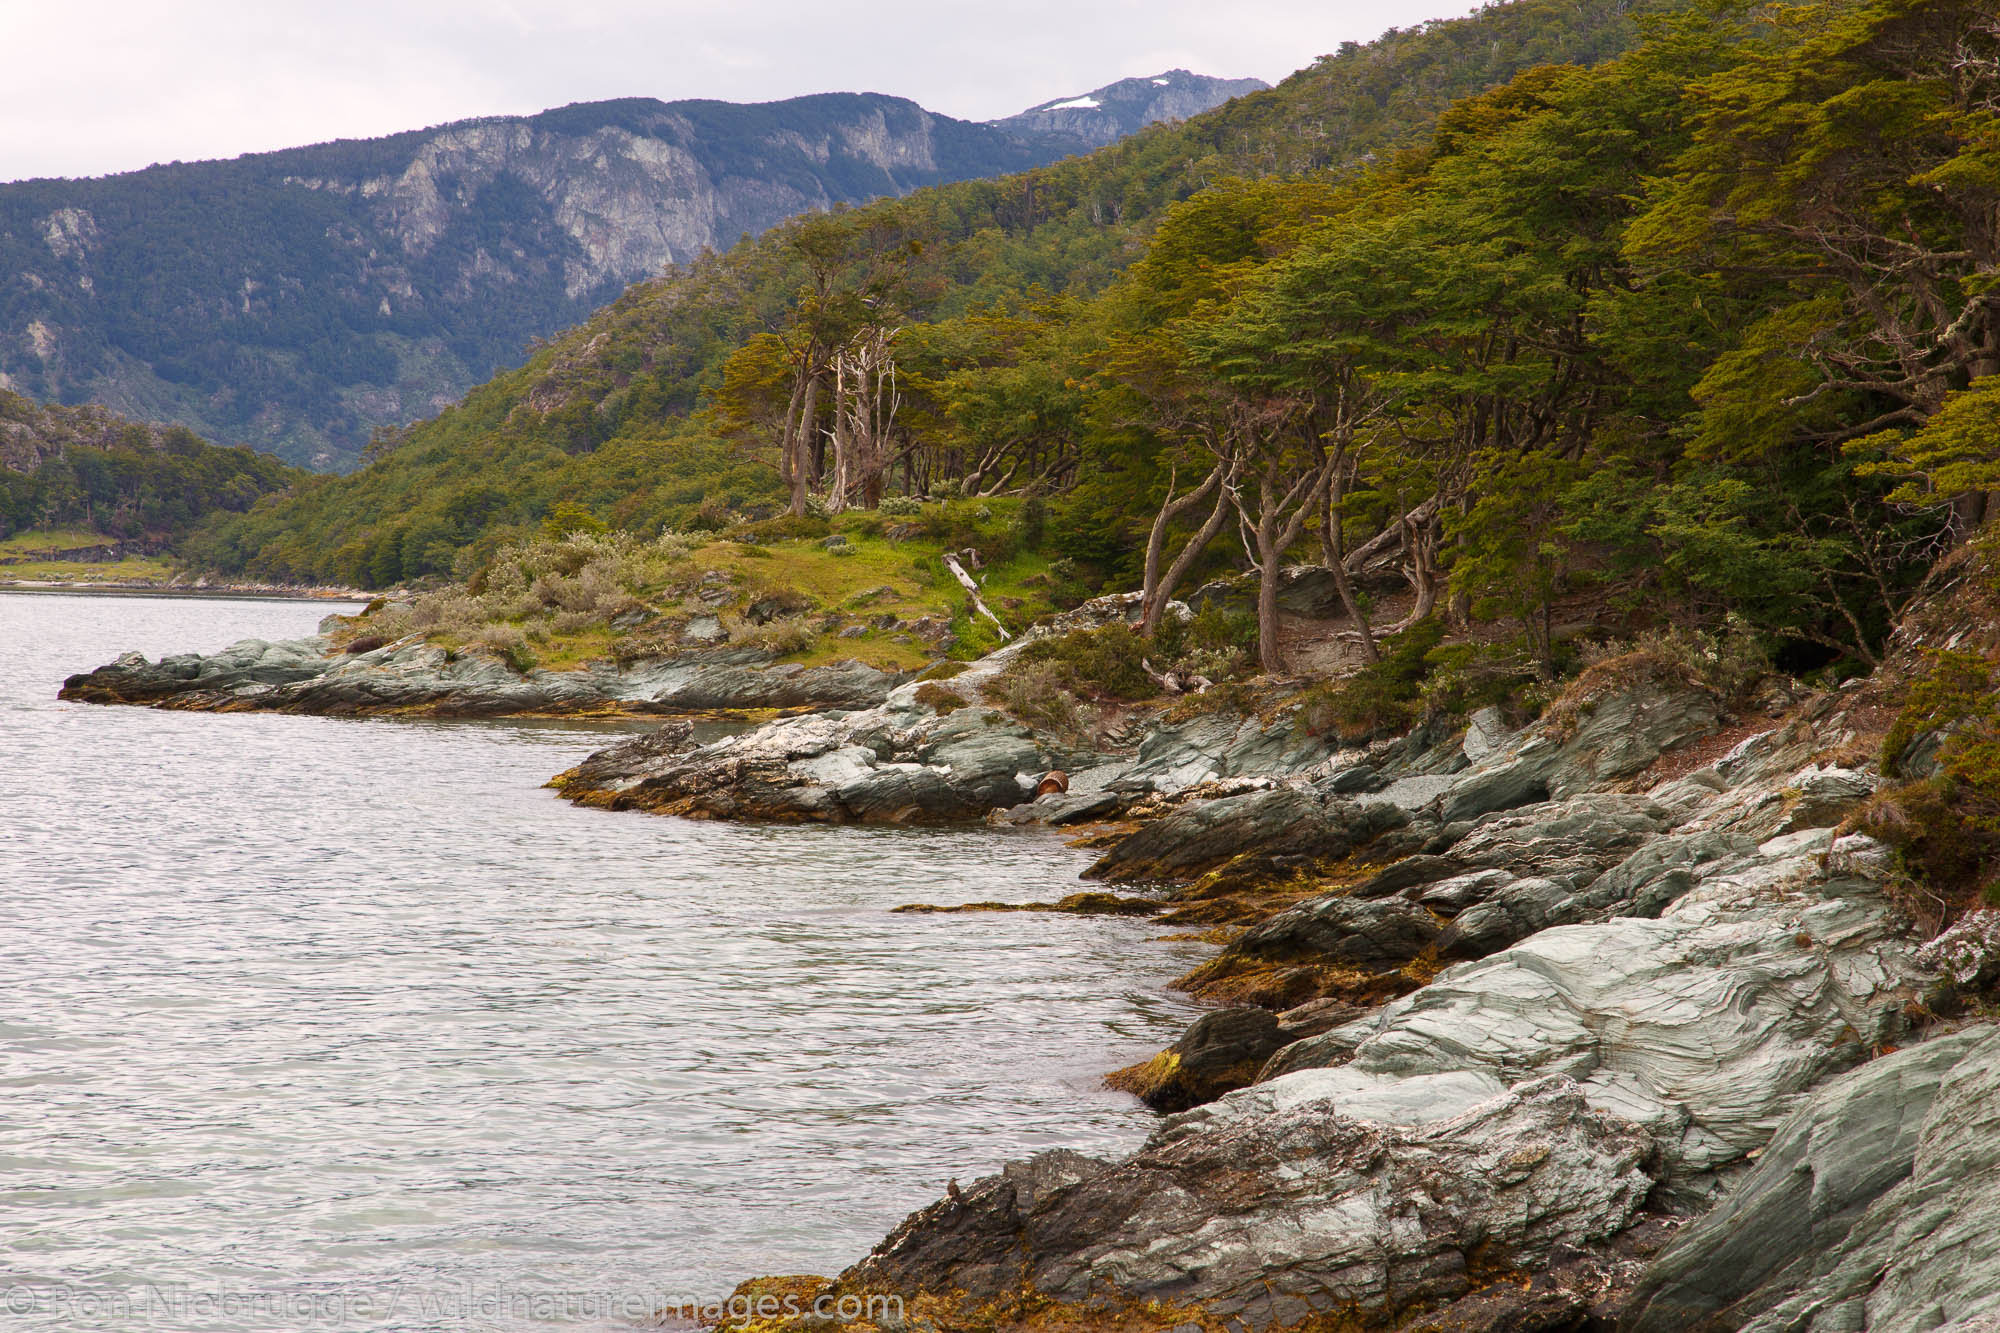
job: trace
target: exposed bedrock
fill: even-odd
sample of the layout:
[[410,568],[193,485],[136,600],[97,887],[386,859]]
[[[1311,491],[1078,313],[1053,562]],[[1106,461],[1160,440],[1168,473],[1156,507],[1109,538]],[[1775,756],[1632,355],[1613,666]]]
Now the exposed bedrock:
[[1992,1328],[2000,1324],[2000,1071],[2000,1029],[1981,1025],[1883,1057],[1823,1087],[1783,1125],[1738,1187],[1711,1212],[1681,1232],[1645,1274],[1622,1328],[1631,1333],[1674,1333],[1700,1327],[1756,1330],[1760,1333]]
[[173,655],[154,662],[135,652],[65,682],[60,697],[87,702],[137,704],[200,711],[275,711],[343,716],[406,713],[446,716],[557,715],[602,712],[688,712],[869,706],[879,702],[904,678],[854,661],[821,666],[771,665],[768,654],[742,648],[701,651],[625,667],[600,663],[576,670],[518,670],[493,654],[475,650],[449,650],[412,635],[359,653],[342,652],[322,637],[283,641],[244,640],[212,654]]
[[[1815,698],[1778,726],[1661,771],[1653,765],[1719,725],[1708,696],[1640,680],[1563,722],[1459,740],[1461,763],[1441,760],[1442,741],[1362,757],[1382,780],[1329,791],[1348,766],[1173,809],[1111,848],[1108,860],[1176,870],[1175,850],[1236,833],[1236,859],[1364,852],[1378,862],[1253,924],[1190,981],[1196,986],[1309,974],[1329,998],[1278,1015],[1240,1006],[1205,1015],[1174,1048],[1118,1076],[1162,1107],[1192,1104],[1120,1163],[1044,1153],[917,1213],[841,1280],[846,1287],[1047,1298],[1113,1307],[1154,1300],[1190,1305],[1262,1330],[1330,1317],[1360,1326],[1463,1329],[1607,1326],[1627,1310],[1634,1330],[1711,1326],[1795,1330],[1933,1328],[1915,1310],[1982,1318],[2000,1294],[1990,1187],[2000,1133],[2000,1038],[1983,1031],[1922,1042],[1925,1001],[1937,986],[1891,896],[1896,872],[1884,847],[1837,826],[1878,780],[1824,758],[1853,748],[1839,695]],[[1273,1008],[1307,998],[1274,983],[1263,998]],[[1351,831],[1362,817],[1382,819],[1372,841]]]

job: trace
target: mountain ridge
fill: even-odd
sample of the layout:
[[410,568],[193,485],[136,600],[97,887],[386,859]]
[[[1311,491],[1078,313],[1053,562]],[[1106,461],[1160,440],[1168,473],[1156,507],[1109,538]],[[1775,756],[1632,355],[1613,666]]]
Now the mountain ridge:
[[1182,120],[1208,110],[1226,100],[1272,87],[1261,79],[1218,79],[1175,67],[1157,75],[1126,78],[1079,95],[1045,101],[1012,116],[986,121],[987,125],[1025,135],[1057,135],[1073,137],[1089,148],[1103,147],[1148,125],[1167,120]]
[[1027,133],[936,115],[907,99],[872,93],[823,93],[765,103],[624,98],[552,108],[534,115],[478,117],[371,139],[350,139],[85,179],[46,178],[0,185],[0,387],[58,402],[93,401],[134,418],[167,422],[329,471],[353,465],[373,432],[436,413],[493,373],[519,362],[532,341],[578,322],[630,283],[799,214],[1047,164],[1089,145],[1072,135]]

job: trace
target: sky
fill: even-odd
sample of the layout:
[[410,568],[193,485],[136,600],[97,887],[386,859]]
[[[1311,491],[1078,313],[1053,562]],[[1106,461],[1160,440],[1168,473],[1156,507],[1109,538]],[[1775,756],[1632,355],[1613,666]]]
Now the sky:
[[1348,40],[1368,40],[1388,28],[1467,12],[1467,0],[700,0],[39,0],[0,0],[0,180],[109,174],[167,161],[225,157],[346,137],[371,137],[480,115],[525,114],[574,102],[629,96],[765,101],[823,91],[871,91],[908,97],[932,110],[966,119],[992,119],[1117,80],[1175,69],[1274,82]]

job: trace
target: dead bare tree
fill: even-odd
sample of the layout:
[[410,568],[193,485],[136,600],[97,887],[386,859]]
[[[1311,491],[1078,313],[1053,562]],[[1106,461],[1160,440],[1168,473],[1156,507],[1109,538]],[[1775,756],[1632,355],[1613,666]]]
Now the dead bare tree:
[[853,504],[872,509],[880,504],[894,423],[901,404],[891,343],[899,330],[870,327],[860,330],[841,347],[832,359],[835,392],[832,427],[827,431],[834,455],[827,497],[828,510],[837,513]]

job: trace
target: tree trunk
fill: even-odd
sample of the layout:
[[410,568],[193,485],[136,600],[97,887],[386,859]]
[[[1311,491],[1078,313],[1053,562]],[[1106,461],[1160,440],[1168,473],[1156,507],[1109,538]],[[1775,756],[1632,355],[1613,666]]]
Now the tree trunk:
[[1265,672],[1272,675],[1283,675],[1287,668],[1287,662],[1280,644],[1277,597],[1280,573],[1279,552],[1270,529],[1274,525],[1267,521],[1257,525],[1256,534],[1259,556],[1259,583],[1257,605],[1260,662]]
[[[1229,509],[1228,483],[1231,470],[1229,462],[1219,459],[1200,487],[1179,498],[1173,496],[1171,479],[1167,498],[1155,518],[1148,538],[1142,586],[1141,635],[1151,639],[1164,617],[1166,605],[1182,577],[1220,530]],[[1210,492],[1217,492],[1214,507],[1200,530],[1184,545],[1163,575],[1160,569],[1168,527],[1173,520],[1198,505]]]
[[794,515],[804,515],[811,478],[807,466],[807,438],[814,429],[817,412],[818,376],[808,373],[795,388],[793,407],[788,410],[783,447],[784,462],[781,473],[789,489],[788,512]]
[[1343,454],[1336,456],[1331,464],[1322,517],[1321,540],[1323,558],[1334,580],[1337,594],[1360,636],[1365,660],[1370,663],[1379,662],[1379,652],[1368,617],[1356,598],[1346,566],[1340,516],[1347,480],[1347,465]]

